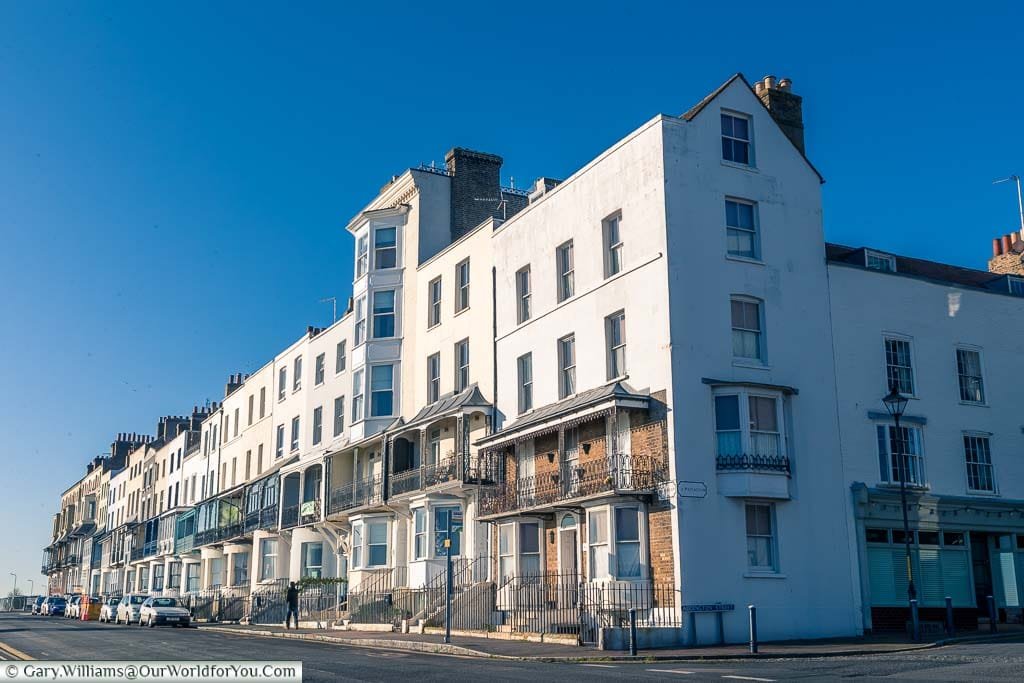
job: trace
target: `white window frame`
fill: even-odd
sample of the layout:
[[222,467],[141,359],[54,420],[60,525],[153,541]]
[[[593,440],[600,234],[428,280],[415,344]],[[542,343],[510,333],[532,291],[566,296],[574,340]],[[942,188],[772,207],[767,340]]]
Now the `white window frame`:
[[466,258],[456,264],[455,271],[455,314],[459,313],[469,308],[470,304],[470,284],[471,278],[470,259]]
[[897,272],[895,256],[874,250],[866,250],[864,251],[865,257],[865,267],[876,271],[893,273]]
[[[917,375],[915,363],[915,355],[913,337],[892,333],[883,334],[883,357],[884,387],[888,390],[892,385],[892,375],[889,368],[909,368],[911,386],[909,391],[904,391],[901,385],[900,390],[901,395],[912,398],[917,396]],[[909,357],[909,366],[895,365],[890,366],[888,343],[906,343]]]
[[[544,525],[541,520],[532,518],[524,517],[511,522],[502,523],[498,525],[498,564],[499,580],[503,581],[511,576],[520,577],[528,576],[532,578],[542,576],[546,570],[545,558]],[[537,529],[537,553],[530,552],[529,556],[538,555],[538,568],[536,574],[523,574],[523,561],[524,555],[522,551],[523,525],[535,525]],[[503,546],[502,534],[506,531],[511,531],[511,542]]]
[[[752,574],[763,574],[767,575],[778,574],[780,570],[777,513],[775,503],[768,501],[751,500],[744,503],[743,511],[747,561],[745,570]],[[769,565],[759,565],[751,562],[751,539],[764,539],[768,538],[768,545],[771,561]],[[766,535],[762,529],[755,528],[752,533],[748,518],[748,511],[752,508],[768,508],[768,518],[770,527]]]
[[571,238],[556,247],[557,301],[560,303],[569,299],[575,295],[574,260],[574,243]]
[[293,393],[301,390],[302,384],[303,357],[300,355],[293,360],[293,384],[292,389]]
[[[587,532],[586,539],[588,579],[592,581],[608,581],[641,582],[649,580],[651,573],[649,562],[649,522],[646,506],[638,502],[623,502],[586,508]],[[639,575],[634,576],[619,575],[617,551],[619,546],[626,544],[638,544]],[[617,516],[617,509],[628,509],[636,511],[638,537],[637,541],[618,539]],[[597,566],[600,560],[596,547],[606,547],[607,567]],[[595,532],[603,532],[603,536],[595,540]],[[602,519],[601,523],[596,522],[598,517]]]
[[312,424],[312,445],[319,445],[322,440],[323,406],[316,406],[313,411]]
[[[720,128],[721,138],[723,141],[728,140],[732,143],[737,143],[746,144],[747,152],[747,161],[744,162],[726,158],[724,144],[722,148],[722,161],[727,164],[731,164],[742,167],[755,168],[753,120],[751,116],[741,112],[723,109],[720,113]],[[746,121],[747,127],[747,138],[742,138],[735,135],[735,131],[727,134],[724,128],[724,117]]]
[[[386,517],[366,517],[353,522],[352,569],[367,569],[384,568],[390,566],[391,544],[391,519]],[[371,551],[370,536],[370,526],[377,526],[383,524],[385,528],[385,558],[384,563],[370,564]],[[377,547],[382,544],[372,544]]]
[[418,561],[424,560],[428,558],[427,546],[427,511],[425,507],[420,507],[412,509],[412,520],[411,520],[413,540],[412,549],[412,561]]
[[[921,425],[906,422],[902,422],[900,428],[907,434],[909,442],[916,446],[918,453],[905,453],[909,464],[914,463],[919,474],[919,482],[912,478],[909,466],[906,473],[907,479],[906,483],[907,487],[928,488],[926,452],[924,441],[924,433]],[[891,421],[880,421],[875,424],[876,451],[878,451],[881,483],[891,485],[899,485],[899,478],[898,473],[894,471],[892,453],[892,431],[895,427]],[[884,428],[884,441],[880,440],[878,432],[879,428]],[[886,476],[882,477],[882,468],[884,464]],[[904,448],[905,452],[910,448]]]
[[[398,268],[398,230],[397,226],[381,226],[375,228],[373,232],[374,240],[374,270],[388,270]],[[394,243],[390,246],[380,246],[378,243],[378,235],[391,229],[394,233]],[[389,251],[394,252],[394,265],[388,266],[381,266],[382,254]]]
[[338,437],[344,432],[345,414],[344,395],[335,398],[334,401],[333,426],[333,437]]
[[[605,317],[606,362],[607,380],[611,381],[620,378],[626,377],[628,372],[627,365],[626,319],[624,309],[621,309]],[[615,339],[616,327],[618,331],[618,339]]]
[[1008,276],[1007,279],[1008,292],[1012,295],[1017,296],[1024,296],[1024,278],[1012,276]]
[[361,368],[353,373],[352,410],[352,423],[358,422],[364,419],[364,394],[365,370]]
[[443,286],[442,277],[438,276],[428,283],[428,315],[427,328],[430,329],[440,324],[441,320],[443,292]]
[[354,345],[358,346],[366,341],[366,305],[367,297],[364,295],[357,298],[354,305],[355,312],[354,333]]
[[290,451],[294,452],[299,450],[301,433],[301,425],[300,416],[293,416],[291,423],[291,428]]
[[533,384],[532,351],[518,357],[517,360],[518,413],[523,414],[533,409]]
[[[468,387],[470,383],[470,365],[471,361],[469,343],[469,337],[455,343],[454,352],[454,390],[457,394]],[[462,349],[465,349],[465,359],[463,359]]]
[[[389,417],[394,415],[395,407],[394,395],[395,381],[395,365],[390,363],[385,363],[381,364],[375,364],[370,366],[370,407],[371,417],[377,418],[382,417]],[[390,382],[387,388],[377,388],[373,385],[375,372],[387,368],[390,372]],[[376,408],[377,404],[376,397],[379,394],[388,394],[390,397],[391,411],[387,413],[378,413]]]
[[[315,357],[315,362],[314,385],[317,386],[324,384],[325,380],[325,353],[320,353]],[[236,428],[237,426],[237,418],[236,420]]]
[[[727,242],[726,247],[726,254],[730,258],[761,262],[761,254],[759,212],[759,207],[757,202],[733,196],[726,196],[724,202],[725,213],[726,217],[725,221]],[[752,227],[748,228],[738,225],[731,225],[728,217],[729,211],[729,204],[747,206],[751,207],[752,221]],[[745,254],[730,248],[729,240],[734,233],[743,233],[748,236],[751,241],[752,254]]]
[[347,364],[347,340],[343,339],[337,343],[336,347],[335,370],[336,375],[346,370]]
[[[965,431],[962,435],[965,463],[965,478],[967,491],[972,494],[997,495],[998,491],[995,468],[992,456],[992,435],[984,432]],[[977,477],[981,478],[981,469],[987,470],[987,475],[991,484],[991,488],[978,488],[971,485],[971,474],[972,466],[978,469]],[[985,463],[982,458],[976,457],[972,461],[969,441],[976,441],[984,444],[984,455],[989,460]]]
[[[571,333],[557,339],[558,378],[558,395],[560,400],[573,395],[577,393],[576,361],[575,334]],[[571,346],[571,359],[567,358],[567,350]]]
[[357,238],[356,259],[356,264],[355,271],[357,280],[368,272],[369,260],[368,252],[369,250],[369,237],[366,231]]
[[622,211],[617,211],[602,220],[602,236],[604,259],[604,274],[605,280],[623,271],[623,242],[621,233],[622,223]]
[[516,283],[516,297],[517,323],[520,324],[530,320],[532,312],[531,308],[532,282],[531,266],[528,264],[518,270],[515,275]]
[[[716,456],[733,457],[746,455],[755,456],[788,457],[788,440],[786,430],[784,395],[780,392],[759,389],[752,387],[729,387],[713,392],[712,401],[712,424],[714,431]],[[750,411],[751,398],[774,400],[777,432],[757,431],[756,434],[776,434],[777,453],[765,452],[759,454],[758,450],[771,450],[756,447]],[[729,397],[736,397],[738,408],[739,430],[719,430],[717,400]],[[722,453],[721,443],[718,434],[723,433],[733,433],[738,431],[740,437],[740,453]]]
[[[766,318],[764,301],[756,297],[740,294],[732,294],[730,298],[730,308],[731,352],[734,363],[744,364],[767,365],[766,330]],[[745,306],[754,305],[757,309],[758,329],[746,327],[737,327],[732,311],[734,303],[739,303]],[[737,355],[736,333],[745,334],[756,334],[758,349],[757,356]]]
[[436,352],[427,357],[427,404],[435,403],[439,398],[441,394],[440,387],[441,367],[440,352]]
[[[957,385],[960,404],[987,406],[986,383],[982,350],[978,347],[959,345],[954,349],[954,359],[957,376]],[[978,373],[977,377],[965,374],[960,361],[961,354],[975,354],[977,358]],[[965,398],[965,381],[977,380],[977,389],[980,394],[980,400]]]
[[[277,558],[279,550],[278,538],[265,538],[260,540],[260,581],[271,581],[277,578]],[[273,551],[268,553],[268,549]]]
[[283,423],[277,426],[276,434],[275,455],[276,458],[281,458],[284,454],[285,426]]
[[[396,290],[392,289],[382,289],[373,292],[373,307],[372,311],[373,321],[372,330],[374,339],[388,338],[392,338],[396,337],[398,333],[396,312],[398,296]],[[378,305],[377,300],[379,296],[391,294],[391,299],[390,308],[382,308],[378,310]],[[390,318],[391,328],[391,334],[378,334],[378,320],[384,325],[389,317]]]
[[278,402],[282,401],[286,398],[287,392],[287,367],[286,365],[279,368],[278,377]]

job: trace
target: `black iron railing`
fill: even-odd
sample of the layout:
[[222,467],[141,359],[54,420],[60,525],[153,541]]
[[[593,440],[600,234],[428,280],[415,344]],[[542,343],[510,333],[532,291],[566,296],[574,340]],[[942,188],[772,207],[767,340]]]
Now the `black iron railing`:
[[151,540],[153,541],[148,541],[144,544],[142,550],[144,557],[154,556],[157,552],[157,546],[158,544],[156,540]]
[[790,473],[790,462],[788,457],[779,455],[755,455],[744,454],[740,455],[720,455],[716,457],[716,471],[735,471],[739,470]]
[[278,525],[278,506],[276,503],[263,508],[260,513],[260,529],[269,530],[276,529]]
[[129,555],[129,561],[133,562],[142,559],[144,555],[144,549],[142,546],[138,546],[132,548]]
[[500,469],[498,460],[494,457],[477,454],[466,457],[450,454],[446,457],[422,467],[395,472],[389,477],[389,496],[395,496],[415,491],[424,490],[451,482],[459,482],[482,485],[492,485],[498,482]]
[[328,514],[335,513],[381,502],[383,489],[381,476],[377,475],[357,481],[345,483],[331,489],[328,501]]
[[532,475],[505,482],[483,496],[481,503],[481,514],[498,514],[546,506],[565,501],[610,492],[632,493],[653,491],[667,476],[664,459],[650,456],[621,454],[613,456],[581,461],[577,464],[562,467],[555,471]]
[[295,505],[287,506],[282,509],[280,526],[283,529],[294,527],[298,525],[299,521],[299,515],[300,505],[296,503]]
[[189,534],[175,539],[174,548],[175,553],[186,553],[191,551],[195,546],[195,534]]

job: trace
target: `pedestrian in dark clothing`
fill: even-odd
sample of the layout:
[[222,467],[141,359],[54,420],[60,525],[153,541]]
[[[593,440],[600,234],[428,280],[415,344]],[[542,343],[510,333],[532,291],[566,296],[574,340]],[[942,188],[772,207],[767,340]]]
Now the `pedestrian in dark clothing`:
[[295,628],[298,629],[298,600],[300,591],[295,582],[291,582],[287,592],[287,604],[288,608],[286,618],[286,629],[290,628],[291,619],[294,617]]

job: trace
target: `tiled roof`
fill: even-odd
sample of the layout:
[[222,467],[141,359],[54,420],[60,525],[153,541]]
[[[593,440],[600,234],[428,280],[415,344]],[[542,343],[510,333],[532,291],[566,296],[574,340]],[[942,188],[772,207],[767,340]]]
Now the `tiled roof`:
[[444,414],[467,407],[491,407],[490,403],[484,398],[475,382],[459,393],[450,393],[443,396],[438,400],[422,409],[407,421],[402,421],[391,427],[400,427],[418,424],[427,421]]
[[960,286],[1001,292],[1009,295],[1009,288],[1005,285],[1006,275],[899,255],[864,247],[852,247],[826,242],[825,252],[827,262],[840,263],[867,269],[865,257],[865,252],[869,250],[895,259],[896,269],[895,275],[913,276],[937,282]]

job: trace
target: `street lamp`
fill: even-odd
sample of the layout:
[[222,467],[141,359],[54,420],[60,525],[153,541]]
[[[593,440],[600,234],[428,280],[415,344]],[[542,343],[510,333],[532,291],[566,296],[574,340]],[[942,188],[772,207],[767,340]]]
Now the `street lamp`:
[[906,569],[908,580],[908,604],[911,614],[912,636],[915,641],[919,638],[917,621],[915,614],[916,588],[914,582],[912,567],[911,540],[908,517],[906,493],[906,456],[900,422],[909,400],[899,392],[897,384],[893,381],[889,393],[881,400],[894,422],[896,438],[889,442],[898,448],[898,452],[893,452],[892,457],[896,458],[899,481],[904,535]]
[[28,579],[28,581],[30,585],[30,590],[29,595],[33,595],[34,593],[34,582],[32,579]]
[[17,590],[17,577],[16,573],[12,572],[8,573],[14,577],[14,584],[12,593],[13,592],[16,596]]

